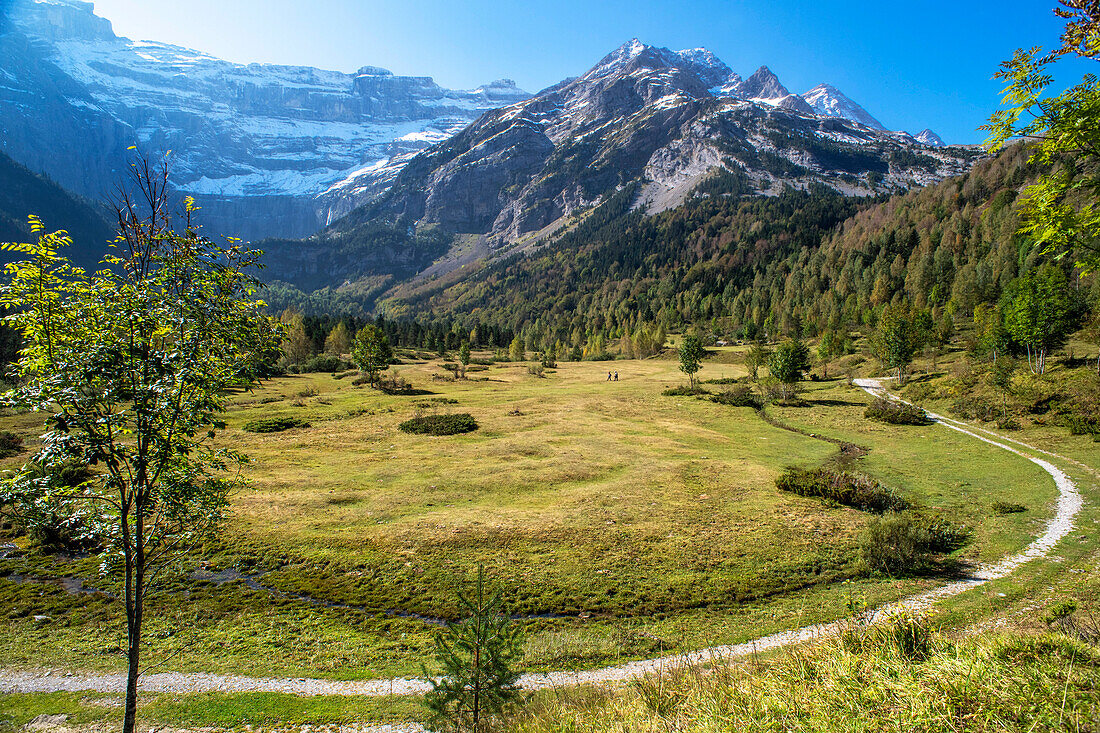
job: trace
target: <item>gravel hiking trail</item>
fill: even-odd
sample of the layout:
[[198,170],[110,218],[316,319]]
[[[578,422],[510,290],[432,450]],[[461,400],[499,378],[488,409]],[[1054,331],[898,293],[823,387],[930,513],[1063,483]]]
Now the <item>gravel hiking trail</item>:
[[[1059,491],[1055,513],[1042,534],[1020,552],[992,564],[976,566],[968,576],[875,609],[870,615],[871,624],[903,611],[922,612],[938,601],[1005,577],[1022,564],[1048,555],[1052,548],[1072,530],[1083,500],[1075,485],[1065,473],[1047,461],[1025,453],[1024,449],[1071,463],[1098,476],[1096,471],[1081,463],[934,413],[927,413],[937,423],[1032,461],[1052,477]],[[218,674],[162,672],[142,676],[140,686],[144,692],[184,693],[215,692],[279,692],[303,696],[322,695],[374,696],[420,694],[432,688],[427,679],[405,678],[363,681],[337,681],[303,678],[260,678]],[[527,690],[586,684],[615,683],[677,667],[740,657],[759,652],[818,639],[838,633],[845,621],[841,620],[776,633],[739,644],[721,646],[586,671],[566,671],[524,675],[519,682]],[[40,672],[0,671],[0,693],[87,691],[122,694],[126,676],[119,674],[89,675],[50,671]],[[887,392],[880,379],[857,379],[853,382],[871,395],[898,399]]]

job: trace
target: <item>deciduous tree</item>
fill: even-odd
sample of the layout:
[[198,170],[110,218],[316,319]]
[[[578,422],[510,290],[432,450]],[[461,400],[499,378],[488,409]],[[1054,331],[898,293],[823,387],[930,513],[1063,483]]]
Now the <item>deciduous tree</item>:
[[705,355],[705,350],[699,338],[693,335],[685,335],[682,340],[678,352],[680,364],[679,370],[688,375],[690,387],[695,389],[695,376],[702,367],[702,360]]
[[351,355],[353,360],[360,370],[367,374],[371,387],[376,384],[380,373],[387,369],[392,359],[392,350],[384,333],[374,325],[368,325],[358,331],[352,346]]
[[161,570],[217,525],[236,480],[226,470],[243,459],[239,454],[212,446],[229,389],[252,383],[263,359],[279,343],[255,296],[254,281],[247,273],[259,254],[233,242],[222,247],[199,235],[191,222],[194,207],[188,199],[181,220],[174,217],[168,200],[167,171],[141,161],[133,167],[133,194],[123,194],[117,210],[118,232],[115,251],[93,275],[75,267],[61,254],[70,241],[63,232],[49,234],[37,219],[30,220],[38,242],[4,245],[26,259],[7,267],[7,283],[0,291],[0,302],[9,312],[4,321],[22,334],[24,346],[15,368],[22,385],[5,395],[7,404],[47,414],[41,448],[9,484],[11,489],[43,487],[34,477],[75,464],[94,468],[83,481],[50,483],[51,499],[92,508],[81,516],[96,525],[108,571],[123,575],[122,598],[126,616],[128,665],[123,731],[131,733],[135,727],[145,602]]
[[1057,49],[1045,55],[1040,47],[1017,50],[996,76],[1006,81],[1003,100],[1004,108],[994,113],[986,127],[993,152],[1020,137],[1033,143],[1033,159],[1049,170],[1023,192],[1020,208],[1020,230],[1045,251],[1059,258],[1070,256],[1086,271],[1100,267],[1100,115],[1100,85],[1093,74],[1087,74],[1079,83],[1058,94],[1047,93],[1053,81],[1052,66],[1068,55],[1092,61],[1100,60],[1100,3],[1095,0],[1062,0],[1055,13],[1068,21]]

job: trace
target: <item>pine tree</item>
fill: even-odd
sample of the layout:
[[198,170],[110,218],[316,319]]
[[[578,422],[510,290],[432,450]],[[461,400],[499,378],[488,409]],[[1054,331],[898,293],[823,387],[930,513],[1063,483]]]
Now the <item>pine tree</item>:
[[489,595],[485,587],[484,566],[479,566],[474,594],[458,593],[459,604],[470,614],[466,620],[448,626],[445,632],[436,638],[436,662],[442,673],[436,680],[432,671],[424,668],[424,674],[432,680],[433,689],[425,696],[425,704],[430,712],[429,728],[438,731],[482,731],[487,719],[499,713],[519,695],[518,680],[521,673],[514,668],[521,641],[520,631],[501,610],[501,591]]

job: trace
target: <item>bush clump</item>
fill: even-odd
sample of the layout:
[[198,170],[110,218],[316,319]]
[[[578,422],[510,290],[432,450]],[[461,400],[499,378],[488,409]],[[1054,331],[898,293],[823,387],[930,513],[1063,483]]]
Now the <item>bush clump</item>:
[[699,387],[681,386],[666,388],[662,393],[665,396],[683,396],[704,395],[711,394],[706,390]]
[[23,438],[11,431],[4,430],[0,432],[0,458],[6,458],[17,454],[22,451]]
[[991,503],[991,509],[995,515],[1005,515],[1015,513],[1021,513],[1027,511],[1027,507],[1021,504],[1010,502],[1006,502],[997,500]]
[[450,435],[471,432],[479,428],[475,419],[469,413],[457,413],[453,414],[437,414],[414,417],[400,424],[398,428],[407,433],[433,435]]
[[334,373],[346,369],[347,365],[344,361],[334,355],[324,354],[320,354],[313,357],[301,366],[301,373],[316,373],[325,372]]
[[245,424],[242,429],[247,432],[260,433],[271,433],[280,432],[295,428],[306,428],[310,427],[310,423],[300,418],[288,417],[283,418],[263,418],[251,421]]
[[915,511],[904,511],[887,513],[871,519],[860,538],[860,552],[863,563],[871,572],[880,572],[893,577],[924,574],[937,569],[938,561],[942,554],[951,552],[967,543],[971,535],[969,528],[961,525],[955,525],[940,514]]
[[875,399],[865,410],[865,417],[896,425],[930,425],[932,421],[923,409],[908,403],[899,402],[880,397]]
[[888,487],[864,475],[823,468],[806,470],[795,468],[790,468],[776,479],[776,486],[781,490],[802,496],[823,498],[864,511],[879,513],[890,511],[901,511],[909,507],[908,502]]
[[711,397],[711,401],[716,403],[730,406],[760,408],[760,400],[756,394],[748,386],[741,386],[718,393]]

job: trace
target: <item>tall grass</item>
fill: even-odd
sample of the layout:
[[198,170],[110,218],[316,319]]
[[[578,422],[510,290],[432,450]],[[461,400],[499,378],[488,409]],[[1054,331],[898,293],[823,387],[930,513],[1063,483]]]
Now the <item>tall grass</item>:
[[507,723],[508,729],[529,732],[609,733],[631,731],[813,731],[817,732],[902,731],[1095,730],[1100,717],[1100,655],[1095,648],[1061,634],[982,636],[955,640],[938,634],[924,618],[902,614],[887,623],[812,646],[791,651],[772,661],[725,662],[705,668],[688,668],[647,676],[617,690],[605,691],[583,688],[540,693]]

